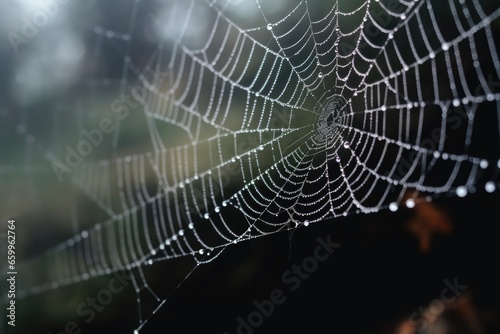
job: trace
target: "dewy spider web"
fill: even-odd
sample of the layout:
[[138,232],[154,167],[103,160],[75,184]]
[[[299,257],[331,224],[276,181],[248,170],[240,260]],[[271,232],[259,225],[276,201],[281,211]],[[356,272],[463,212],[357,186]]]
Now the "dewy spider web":
[[[78,86],[78,92],[45,113],[56,120],[56,128],[34,128],[26,110],[17,129],[28,156],[24,171],[30,175],[44,175],[44,182],[28,180],[30,188],[54,185],[70,198],[66,216],[57,219],[72,223],[73,231],[44,253],[21,263],[18,271],[38,273],[20,278],[22,296],[41,293],[121,270],[130,271],[139,300],[138,332],[165,301],[150,288],[143,267],[186,255],[196,259],[196,267],[211,260],[230,244],[351,214],[370,213],[406,205],[444,195],[464,196],[475,191],[494,192],[498,185],[500,149],[500,64],[497,47],[500,8],[491,1],[292,1],[141,1],[120,2],[117,14],[96,23],[86,16],[83,30],[95,41],[88,44],[92,68]],[[86,196],[94,213],[79,223],[75,191]],[[112,117],[114,129],[111,135],[93,133],[102,117]],[[144,315],[140,302],[144,290],[158,301],[154,310]],[[85,157],[67,159],[67,145]],[[84,140],[99,142],[84,155]],[[106,101],[106,92],[120,98],[112,103]],[[5,165],[2,176],[15,173]],[[126,104],[124,96],[133,96]]]

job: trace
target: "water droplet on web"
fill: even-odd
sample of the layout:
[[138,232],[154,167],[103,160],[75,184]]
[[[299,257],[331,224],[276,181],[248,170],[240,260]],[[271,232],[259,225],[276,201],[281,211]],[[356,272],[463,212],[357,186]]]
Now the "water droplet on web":
[[269,23],[267,26],[267,30],[272,30],[273,29],[273,25]]
[[485,190],[489,193],[491,193],[495,191],[496,190],[496,186],[494,182],[490,181],[485,184]]
[[256,97],[259,97],[260,95],[259,91],[258,93],[257,91],[255,94]]
[[184,232],[181,228],[181,231],[180,229],[178,234],[181,236],[185,235],[184,234]]
[[204,216],[205,219],[209,219],[209,214],[207,213],[205,213]]
[[310,224],[308,220],[307,220],[305,221],[304,221],[303,225],[307,227],[308,225],[309,227],[309,223]]
[[440,152],[438,151],[434,151],[433,154],[434,158],[436,158],[436,159],[440,157]]
[[489,164],[487,160],[481,160],[480,165],[481,168],[484,169],[488,168]]
[[406,19],[406,15],[404,14],[403,14],[399,17],[403,20],[405,20]]
[[188,227],[189,229],[193,229],[194,228],[194,224],[193,223],[189,223]]
[[395,202],[393,202],[389,204],[389,207],[390,211],[395,212],[398,210],[398,204]]
[[453,101],[453,106],[458,107],[460,104],[460,100],[457,98],[456,97]]
[[392,33],[388,35],[389,40],[390,39],[393,39],[393,34]]
[[406,200],[406,203],[405,203],[408,208],[410,208],[410,209],[415,207],[415,203],[414,199],[410,199]]
[[468,192],[466,187],[464,186],[459,186],[458,188],[457,186],[456,192],[457,196],[461,197],[465,197],[466,196]]
[[219,207],[215,207],[215,209],[214,209],[216,213],[220,212],[220,208]]
[[347,148],[345,149],[349,148],[349,142],[345,141],[347,142],[344,142],[343,146],[345,147],[343,148]]
[[447,51],[449,48],[449,44],[447,43],[443,43],[442,45],[442,49],[445,51]]
[[201,249],[197,252],[201,255],[203,255],[204,254],[204,250],[202,249]]
[[341,160],[339,156],[337,154],[336,159],[335,157],[336,162],[340,162]]
[[318,78],[322,79],[320,78],[323,78],[323,76],[322,72],[319,72],[318,77]]
[[492,101],[495,99],[494,94],[488,93],[486,99],[487,97],[487,100],[491,102]]

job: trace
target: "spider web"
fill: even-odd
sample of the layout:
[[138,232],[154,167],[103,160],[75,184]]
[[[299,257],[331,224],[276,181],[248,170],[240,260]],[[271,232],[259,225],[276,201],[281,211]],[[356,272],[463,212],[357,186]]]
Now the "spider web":
[[[36,114],[41,99],[22,105],[19,115],[5,114],[18,124],[13,145],[23,156],[12,155],[0,173],[11,180],[11,189],[18,189],[20,177],[28,195],[25,200],[43,213],[60,203],[64,208],[53,215],[60,230],[58,238],[42,233],[37,248],[48,250],[21,263],[19,271],[37,273],[21,279],[21,297],[43,293],[93,278],[124,270],[132,275],[139,311],[138,332],[167,300],[150,288],[144,267],[182,257],[193,257],[196,267],[211,261],[231,244],[348,215],[390,210],[443,196],[464,196],[476,192],[495,192],[500,168],[500,63],[496,46],[500,8],[488,1],[307,1],[279,2],[218,0],[214,1],[130,1],[118,4],[116,13],[103,15],[112,5],[86,5],[99,16],[84,15],[75,24],[85,40],[87,65],[66,95]],[[156,301],[153,309],[145,312],[140,304],[146,293]],[[114,128],[109,134],[102,130],[104,117]],[[43,190],[53,188],[44,199]],[[42,128],[35,123],[51,124]]]

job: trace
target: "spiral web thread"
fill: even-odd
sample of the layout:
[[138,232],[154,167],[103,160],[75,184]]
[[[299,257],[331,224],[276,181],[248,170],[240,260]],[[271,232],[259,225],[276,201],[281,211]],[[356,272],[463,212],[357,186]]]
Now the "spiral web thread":
[[[130,1],[128,31],[116,30],[103,24],[88,27],[95,40],[93,50],[97,64],[109,47],[120,55],[122,72],[115,85],[126,94],[135,80],[148,93],[136,102],[141,103],[137,126],[145,128],[137,146],[128,147],[122,140],[130,119],[119,120],[105,153],[99,158],[90,156],[70,173],[71,186],[93,203],[97,218],[87,226],[77,225],[74,208],[68,211],[68,220],[77,226],[72,235],[39,256],[24,262],[22,270],[43,273],[24,278],[22,296],[40,293],[120,270],[130,271],[138,298],[139,331],[166,300],[149,287],[143,267],[186,255],[196,259],[196,267],[212,260],[219,252],[234,243],[343,216],[414,205],[415,201],[450,195],[463,197],[475,191],[494,192],[498,186],[500,138],[500,64],[497,47],[500,8],[483,1],[369,1],[287,2],[286,9],[271,10],[269,2],[251,2],[252,21],[238,17],[238,5],[233,1],[179,1],[163,2],[161,11],[148,1]],[[28,123],[22,123],[21,137],[26,138],[27,155],[44,157],[43,163],[28,165],[24,170],[32,177],[42,175],[57,184],[51,163],[64,160],[64,155],[29,131]],[[162,39],[149,42],[146,52],[142,35],[144,20],[164,29]],[[140,305],[144,291],[157,299],[157,309],[144,315]],[[110,85],[110,78],[94,78],[85,84],[92,97],[102,85]],[[82,106],[71,110],[81,116]],[[83,127],[81,119],[76,121],[77,130]],[[12,173],[5,167],[2,174]]]

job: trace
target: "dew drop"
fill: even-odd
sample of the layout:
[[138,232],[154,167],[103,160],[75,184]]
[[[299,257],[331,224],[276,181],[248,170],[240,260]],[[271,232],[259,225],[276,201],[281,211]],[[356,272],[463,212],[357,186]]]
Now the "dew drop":
[[205,213],[204,216],[205,219],[209,219],[209,214],[207,213]]
[[412,208],[416,207],[415,206],[415,202],[414,199],[409,199],[407,200],[406,201],[406,206],[411,209]]
[[393,202],[389,204],[389,207],[390,211],[395,212],[398,210],[398,204],[395,202]]
[[273,29],[273,25],[269,23],[267,26],[267,30],[269,30],[269,31]]
[[201,249],[197,252],[201,255],[203,255],[204,254],[204,250],[202,249]]
[[480,165],[481,168],[484,169],[488,168],[489,164],[487,160],[481,160]]
[[456,97],[453,101],[453,105],[454,107],[458,107],[460,104],[460,100],[457,98]]
[[447,51],[449,48],[449,44],[447,43],[443,43],[442,45],[442,49],[445,51]]
[[459,186],[458,188],[457,186],[456,192],[457,196],[461,197],[465,197],[467,194],[467,188],[464,186]]
[[347,142],[344,142],[343,146],[345,147],[343,148],[347,148],[345,149],[349,148],[349,142],[345,141]]
[[215,209],[214,209],[216,213],[219,213],[220,212],[220,208],[219,207],[215,207]]
[[258,93],[257,91],[255,94],[256,97],[259,97],[260,95],[259,91]]
[[323,75],[321,71],[318,75],[318,78],[321,78],[319,79],[323,78]]
[[188,227],[189,229],[193,229],[194,228],[194,224],[193,223],[189,223]]
[[496,190],[496,186],[494,182],[490,181],[485,184],[485,190],[489,193],[491,193],[495,191]]
[[304,221],[303,225],[307,227],[308,225],[309,227],[309,223],[310,224],[308,220],[307,220],[305,221]]

